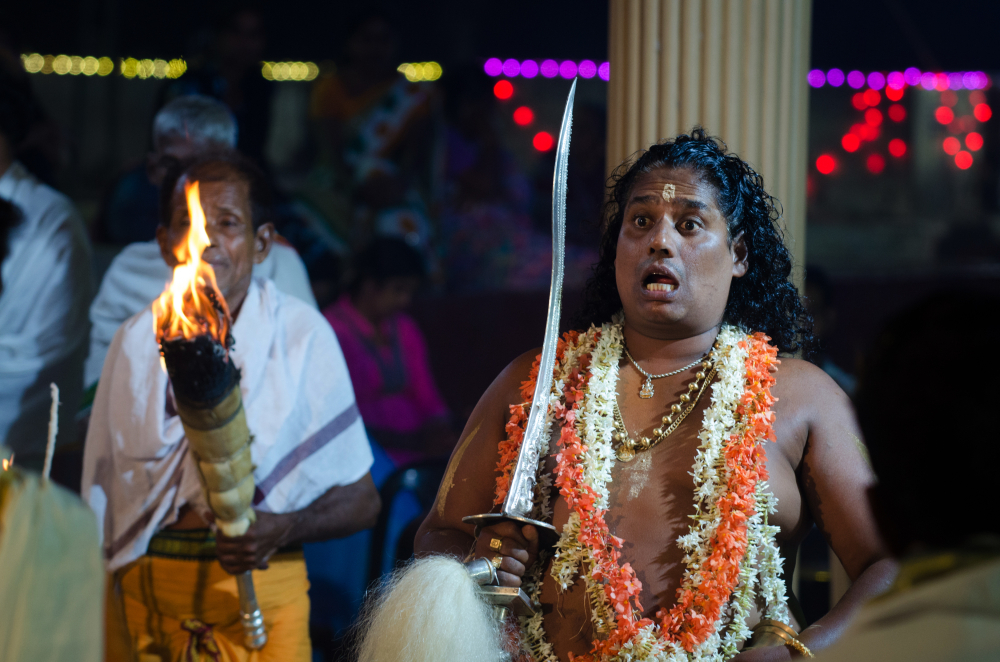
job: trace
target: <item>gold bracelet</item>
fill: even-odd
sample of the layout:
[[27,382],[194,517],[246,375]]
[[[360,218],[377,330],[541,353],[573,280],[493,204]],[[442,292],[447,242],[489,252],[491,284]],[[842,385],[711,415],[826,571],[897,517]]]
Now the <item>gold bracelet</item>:
[[798,639],[798,633],[788,625],[779,621],[772,619],[762,619],[751,631],[756,634],[759,631],[763,633],[773,634],[783,641],[784,645],[788,646],[803,656],[809,658],[815,657],[806,645]]

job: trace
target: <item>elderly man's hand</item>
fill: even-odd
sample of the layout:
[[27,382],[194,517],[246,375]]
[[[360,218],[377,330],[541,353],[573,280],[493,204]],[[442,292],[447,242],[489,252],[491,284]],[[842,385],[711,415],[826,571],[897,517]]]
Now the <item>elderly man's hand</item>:
[[288,516],[256,511],[257,520],[244,535],[237,537],[226,537],[219,531],[216,538],[217,556],[222,568],[231,574],[240,574],[251,569],[267,569],[269,557],[285,544],[284,539],[291,527]]

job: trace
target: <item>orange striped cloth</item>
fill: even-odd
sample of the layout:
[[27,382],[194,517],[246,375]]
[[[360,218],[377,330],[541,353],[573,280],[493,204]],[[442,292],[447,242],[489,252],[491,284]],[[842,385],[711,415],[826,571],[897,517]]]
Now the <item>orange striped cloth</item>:
[[267,570],[253,572],[255,588],[268,634],[268,643],[259,651],[250,651],[242,645],[243,637],[235,578],[224,571],[216,560],[194,560],[153,555],[146,555],[109,576],[106,659],[111,662],[311,662],[308,583],[304,558],[301,551],[274,555]]

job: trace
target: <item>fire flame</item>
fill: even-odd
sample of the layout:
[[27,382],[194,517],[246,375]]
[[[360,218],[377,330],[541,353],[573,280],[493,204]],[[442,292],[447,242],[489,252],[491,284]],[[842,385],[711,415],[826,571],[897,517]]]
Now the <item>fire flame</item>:
[[190,223],[186,239],[173,249],[179,264],[174,268],[172,279],[158,299],[153,303],[154,325],[157,342],[182,338],[189,340],[201,335],[209,335],[225,347],[231,322],[227,305],[218,288],[212,266],[200,258],[211,242],[206,231],[206,218],[199,198],[199,182],[184,183]]

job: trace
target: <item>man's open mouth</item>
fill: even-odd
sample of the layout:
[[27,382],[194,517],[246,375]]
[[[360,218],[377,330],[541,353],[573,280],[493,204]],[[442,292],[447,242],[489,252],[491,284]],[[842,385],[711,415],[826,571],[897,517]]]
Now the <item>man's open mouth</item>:
[[677,285],[677,280],[666,274],[653,273],[647,276],[643,281],[643,288],[648,291],[663,292],[670,292],[676,289]]

